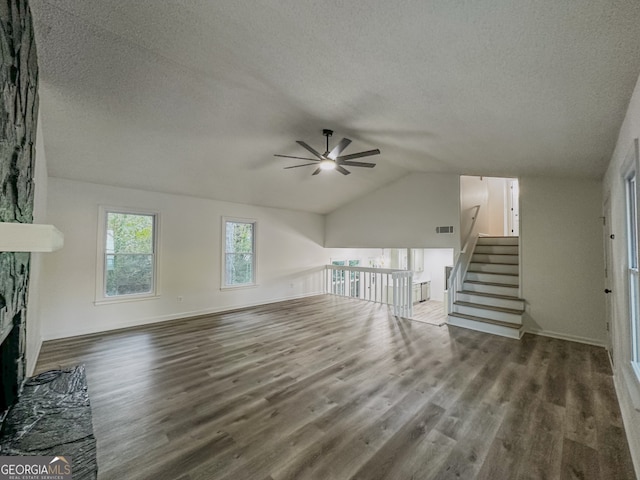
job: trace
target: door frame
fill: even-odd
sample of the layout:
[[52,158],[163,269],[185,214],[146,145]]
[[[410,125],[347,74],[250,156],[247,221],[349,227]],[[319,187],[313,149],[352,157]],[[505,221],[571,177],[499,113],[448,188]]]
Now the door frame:
[[[605,289],[611,290],[613,285],[614,271],[614,264],[612,260],[612,242],[615,237],[612,230],[611,213],[611,195],[608,191],[604,197],[603,206],[603,236],[604,258],[604,283]],[[612,368],[614,367],[614,353],[613,349],[614,329],[614,303],[610,294],[605,294],[605,318],[607,333],[607,337],[606,348],[609,355]]]
[[[506,215],[505,224],[505,236],[520,236],[520,226],[519,195],[519,178],[506,178],[506,182],[505,189],[506,187],[505,217]],[[514,193],[514,183],[517,186]]]

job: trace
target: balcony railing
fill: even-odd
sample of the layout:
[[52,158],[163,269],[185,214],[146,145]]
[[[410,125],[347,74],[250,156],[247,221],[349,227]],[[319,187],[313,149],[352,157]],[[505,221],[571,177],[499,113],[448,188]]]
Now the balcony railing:
[[412,282],[413,271],[352,266],[326,265],[325,270],[325,293],[390,305],[395,316],[409,318],[413,315]]

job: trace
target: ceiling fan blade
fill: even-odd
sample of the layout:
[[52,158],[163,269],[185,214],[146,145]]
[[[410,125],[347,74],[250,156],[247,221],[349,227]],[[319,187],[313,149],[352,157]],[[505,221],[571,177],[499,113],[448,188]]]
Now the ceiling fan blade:
[[273,156],[285,158],[289,158],[301,160],[313,161],[316,162],[320,160],[309,158],[301,157],[285,155],[276,154]]
[[372,168],[376,166],[376,164],[374,163],[357,162],[347,161],[342,161],[338,164],[343,165],[357,167],[361,167]]
[[324,160],[324,157],[314,149],[304,142],[302,141],[296,141],[296,142],[315,156],[320,160]]
[[351,142],[352,141],[346,138],[343,138],[331,151],[327,156],[334,161],[341,153]]
[[322,169],[321,168],[317,168],[312,174],[312,175],[316,175],[320,173]]
[[336,166],[336,170],[344,175],[348,175],[352,172],[350,172],[342,167],[343,166],[337,165]]
[[381,153],[379,149],[374,149],[376,150],[370,150],[343,156],[337,158],[338,161],[351,160],[351,159],[360,158],[368,156],[377,155]]
[[316,163],[308,163],[306,164],[302,164],[293,166],[285,167],[283,168],[285,169],[289,169],[301,167],[307,166],[316,165]]

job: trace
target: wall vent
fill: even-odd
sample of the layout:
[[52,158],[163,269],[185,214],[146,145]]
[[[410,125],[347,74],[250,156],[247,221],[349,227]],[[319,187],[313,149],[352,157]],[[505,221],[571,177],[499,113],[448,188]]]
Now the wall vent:
[[454,227],[452,226],[439,226],[437,227],[436,228],[436,233],[442,234],[447,233],[449,234],[454,233]]

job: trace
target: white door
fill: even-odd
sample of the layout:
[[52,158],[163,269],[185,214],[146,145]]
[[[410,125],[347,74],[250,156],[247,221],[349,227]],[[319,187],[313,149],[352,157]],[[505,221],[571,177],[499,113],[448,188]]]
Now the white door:
[[507,179],[507,200],[506,204],[507,212],[506,211],[507,220],[506,225],[508,230],[504,233],[508,236],[519,236],[519,186],[518,179]]
[[604,203],[603,214],[604,214],[603,221],[604,260],[605,294],[605,309],[607,336],[607,349],[609,353],[612,365],[613,365],[613,324],[613,306],[611,298],[611,288],[613,281],[613,265],[611,252],[612,242],[615,238],[611,230],[611,216],[610,197],[607,196]]

